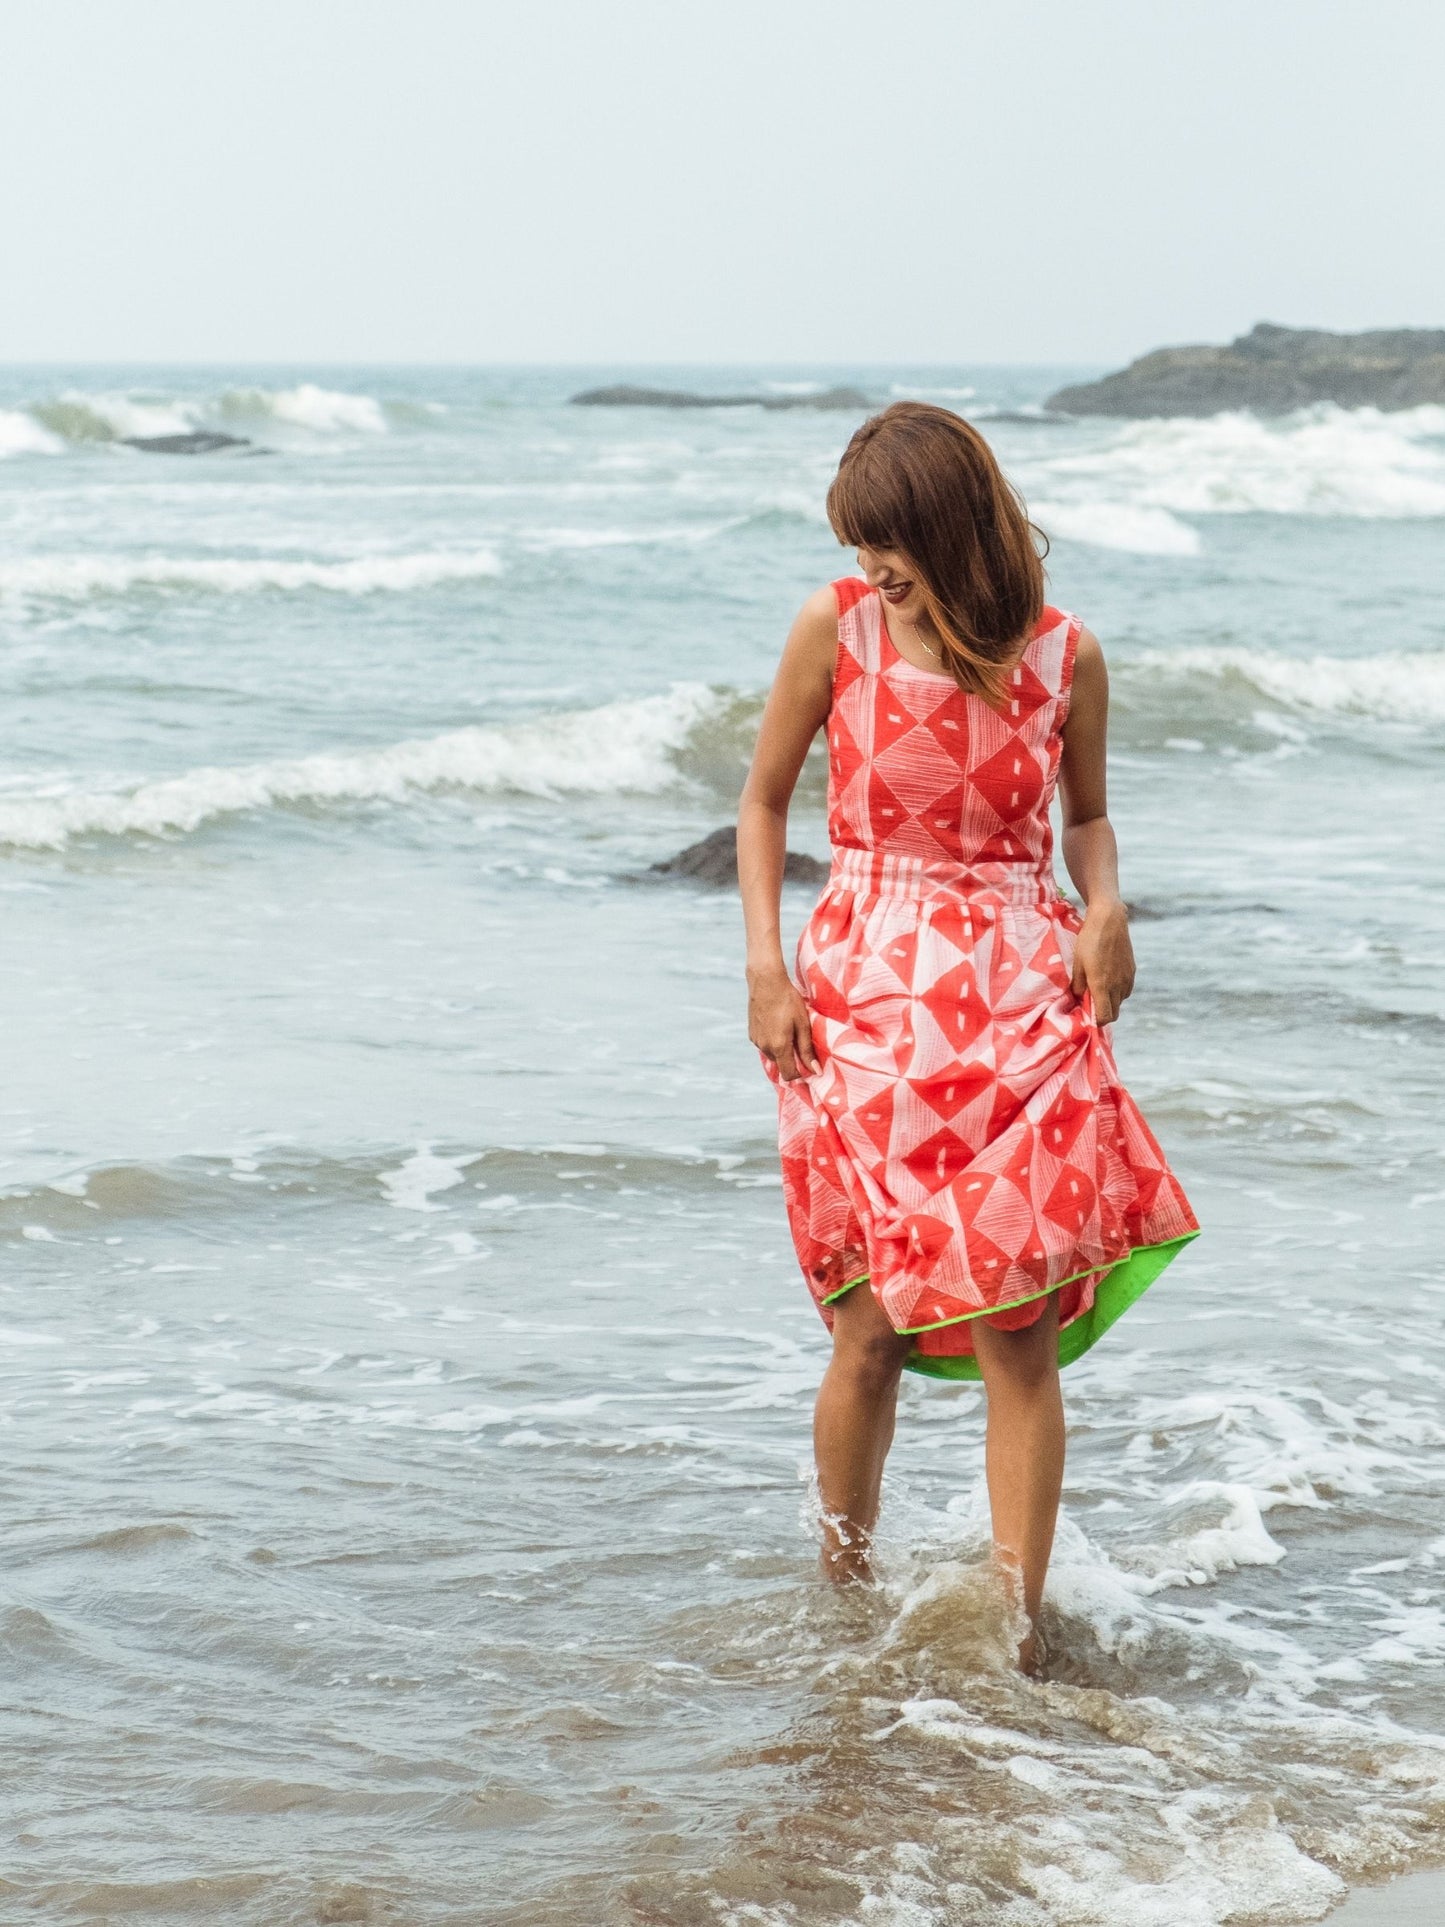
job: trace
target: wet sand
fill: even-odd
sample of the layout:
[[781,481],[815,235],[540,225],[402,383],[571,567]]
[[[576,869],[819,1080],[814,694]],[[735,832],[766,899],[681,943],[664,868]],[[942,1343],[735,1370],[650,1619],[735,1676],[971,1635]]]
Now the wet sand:
[[1330,1927],[1437,1927],[1445,1918],[1445,1869],[1405,1876],[1383,1887],[1360,1888],[1351,1893],[1343,1905],[1329,1916]]

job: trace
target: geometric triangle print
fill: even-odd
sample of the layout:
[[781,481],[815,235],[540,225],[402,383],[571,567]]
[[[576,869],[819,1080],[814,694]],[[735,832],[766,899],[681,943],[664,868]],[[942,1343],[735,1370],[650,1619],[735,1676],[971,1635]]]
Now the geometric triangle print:
[[884,964],[906,991],[913,988],[916,971],[916,956],[920,933],[916,925],[912,928],[890,932],[885,943],[874,952],[878,961]]
[[1010,674],[1006,690],[1005,713],[1010,724],[1016,729],[1044,704],[1053,700],[1052,694],[1027,662],[1020,662]]
[[954,856],[958,848],[964,813],[968,799],[968,786],[961,780],[946,790],[932,794],[922,808],[915,811],[915,819],[919,825],[947,856]]
[[901,1161],[924,1191],[931,1194],[945,1189],[966,1171],[975,1158],[973,1148],[950,1129],[943,1127],[902,1155]]
[[1071,1231],[1077,1231],[1093,1216],[1096,1201],[1094,1184],[1086,1173],[1074,1165],[1066,1163],[1043,1206],[1044,1213],[1055,1223]]
[[1010,1268],[1011,1255],[980,1230],[975,1223],[965,1224],[965,1245],[970,1273],[977,1286],[986,1294]]
[[877,768],[873,767],[868,771],[867,788],[867,801],[868,819],[884,833],[884,837],[894,834],[903,824],[905,812],[897,795],[884,780]]
[[1004,823],[1012,824],[1032,815],[1040,801],[1044,785],[1044,775],[1030,750],[1021,739],[1016,737],[988,759],[969,771],[968,781]]
[[873,736],[873,756],[878,758],[902,738],[910,734],[917,726],[917,718],[885,685],[880,694],[880,699],[875,703],[872,716]]
[[[951,1065],[944,1075],[935,1073],[927,1077],[905,1080],[929,1111],[951,1123],[968,1107],[993,1088],[997,1081],[996,1074],[989,1065],[975,1062]],[[991,1128],[989,1135],[990,1142],[996,1134]]]
[[1092,1118],[1094,1107],[1089,1100],[1064,1087],[1036,1121],[1040,1144],[1052,1157],[1062,1160],[1067,1157],[1081,1131]]
[[924,994],[921,1001],[959,1058],[966,1061],[971,1048],[990,1025],[992,1012],[988,1001],[980,992],[972,960],[962,962],[940,975]]
[[851,1120],[856,1122],[874,1146],[880,1158],[886,1160],[889,1156],[894,1120],[894,1087],[886,1082],[872,1095],[853,1102],[849,1107]]

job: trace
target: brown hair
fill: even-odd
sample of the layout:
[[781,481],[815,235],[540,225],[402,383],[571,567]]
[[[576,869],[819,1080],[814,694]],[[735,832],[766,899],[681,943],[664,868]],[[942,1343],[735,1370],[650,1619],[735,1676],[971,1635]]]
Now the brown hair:
[[962,688],[995,702],[1003,699],[1005,666],[1034,632],[1043,606],[1045,538],[1030,522],[1020,497],[1004,476],[986,440],[966,420],[945,408],[913,401],[898,401],[863,423],[849,442],[827,496],[827,514],[840,543],[899,552],[906,557],[923,594],[927,620],[939,638],[942,663]]

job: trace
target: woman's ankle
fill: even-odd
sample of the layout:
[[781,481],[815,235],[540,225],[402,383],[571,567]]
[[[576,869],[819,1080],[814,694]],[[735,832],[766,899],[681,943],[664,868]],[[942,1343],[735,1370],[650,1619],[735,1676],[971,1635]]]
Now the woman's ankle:
[[819,1558],[820,1572],[832,1585],[870,1584],[874,1577],[869,1535],[855,1528],[850,1530],[847,1537],[826,1531]]

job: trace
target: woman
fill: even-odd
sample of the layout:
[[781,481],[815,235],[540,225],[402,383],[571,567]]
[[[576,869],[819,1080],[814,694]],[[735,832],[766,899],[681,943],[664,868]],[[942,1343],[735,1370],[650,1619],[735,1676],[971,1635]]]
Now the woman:
[[[834,1343],[814,1415],[825,1571],[837,1580],[866,1578],[901,1369],[983,1381],[988,1401],[986,1465],[996,1556],[1030,1622],[1019,1660],[1028,1669],[1062,1484],[1065,1437],[1058,1369],[1086,1351],[1199,1228],[1185,1197],[1116,1071],[1106,1031],[1132,989],[1135,970],[1105,791],[1107,677],[1099,644],[1077,618],[1045,605],[1035,533],[982,436],[949,410],[903,401],[865,423],[849,444],[827,498],[831,524],[864,571],[810,597],[792,628],[763,718],[739,814],[739,864],[746,920],[750,1035],[778,1089],[785,1198],[798,1258]],[[811,740],[827,726],[832,875],[799,942],[795,983],[781,955],[779,908],[789,800]],[[1056,783],[1063,794],[1063,858],[1086,907],[1081,919],[1054,882],[1049,811]]]

